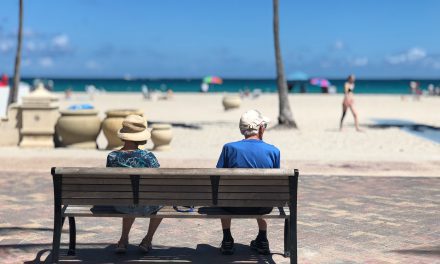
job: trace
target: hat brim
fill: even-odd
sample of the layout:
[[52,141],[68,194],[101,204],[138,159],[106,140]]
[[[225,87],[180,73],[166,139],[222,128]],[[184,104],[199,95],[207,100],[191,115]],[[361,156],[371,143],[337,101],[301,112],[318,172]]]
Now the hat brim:
[[268,123],[270,123],[270,118],[266,117],[267,116],[262,116],[262,118],[263,122],[267,124]]
[[119,130],[117,134],[120,139],[122,140],[139,142],[141,141],[145,141],[151,138],[151,134],[147,129],[145,130],[140,132],[134,133],[124,133]]

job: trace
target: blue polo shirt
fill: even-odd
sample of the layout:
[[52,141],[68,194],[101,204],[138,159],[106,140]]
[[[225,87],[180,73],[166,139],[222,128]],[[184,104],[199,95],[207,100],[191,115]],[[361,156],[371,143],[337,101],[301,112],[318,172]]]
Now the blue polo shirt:
[[253,139],[244,140],[228,143],[224,145],[216,167],[219,168],[280,168],[280,153],[279,149],[272,145],[268,144],[261,140]]

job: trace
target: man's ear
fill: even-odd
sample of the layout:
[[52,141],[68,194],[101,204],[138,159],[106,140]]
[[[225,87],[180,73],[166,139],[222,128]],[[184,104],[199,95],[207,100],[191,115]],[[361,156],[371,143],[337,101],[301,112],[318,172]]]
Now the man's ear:
[[260,126],[258,132],[258,134],[261,141],[263,139],[263,135],[265,130],[264,126]]

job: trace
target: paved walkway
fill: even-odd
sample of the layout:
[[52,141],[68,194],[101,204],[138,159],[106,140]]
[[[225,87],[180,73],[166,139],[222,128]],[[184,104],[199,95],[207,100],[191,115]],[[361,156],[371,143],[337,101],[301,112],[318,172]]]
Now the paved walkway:
[[[299,263],[440,263],[440,178],[372,177],[326,176],[304,176],[300,178],[299,197],[298,237],[299,241]],[[149,255],[142,255],[135,246],[129,248],[129,252],[124,256],[115,255],[111,244],[117,240],[120,230],[120,219],[97,219],[79,219],[77,223],[78,235],[78,249],[76,258],[62,257],[62,262],[70,263],[74,260],[82,261],[86,263],[169,263],[289,263],[280,255],[282,252],[283,220],[273,220],[269,221],[269,238],[273,255],[266,257],[255,255],[247,245],[257,232],[255,220],[234,220],[232,232],[237,243],[237,253],[233,256],[222,256],[217,249],[221,239],[221,228],[218,220],[190,220],[166,219],[160,227],[154,241],[154,251]],[[1,172],[0,177],[0,258],[2,263],[44,263],[50,253],[53,215],[51,177],[49,173],[33,172]],[[149,220],[138,219],[132,231],[131,242],[135,245],[140,242]],[[68,235],[64,232],[62,241],[67,242]]]

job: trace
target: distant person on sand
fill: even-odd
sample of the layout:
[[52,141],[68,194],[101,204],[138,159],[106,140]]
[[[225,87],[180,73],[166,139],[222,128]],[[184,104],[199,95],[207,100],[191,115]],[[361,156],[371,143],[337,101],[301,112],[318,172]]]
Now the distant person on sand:
[[358,120],[358,116],[356,111],[353,105],[354,103],[354,95],[355,81],[355,77],[354,75],[350,75],[344,85],[344,97],[342,106],[343,106],[342,116],[340,120],[340,129],[342,132],[343,126],[343,121],[345,117],[348,108],[349,109],[350,109],[353,115],[355,123],[356,130],[360,132],[361,131],[362,131],[359,127]]
[[411,81],[409,85],[410,87],[411,92],[414,101],[419,101],[420,99],[421,91],[419,82],[413,81]]
[[[265,117],[259,112],[255,110],[250,110],[243,114],[240,119],[239,126],[240,131],[245,139],[235,142],[228,143],[224,145],[217,164],[217,168],[280,168],[280,153],[279,149],[272,145],[268,144],[263,141],[263,135],[266,129],[269,119]],[[267,222],[263,219],[257,218],[259,232],[255,240],[250,243],[251,248],[255,250],[260,254],[266,255],[270,254],[269,243],[267,237]],[[234,253],[234,240],[231,233],[231,218],[222,218],[221,220],[223,231],[223,239],[221,245],[221,254],[230,255]],[[231,213],[238,214],[260,214],[258,215],[268,214],[272,211],[271,207],[228,207],[223,209]]]
[[203,93],[207,93],[209,90],[209,85],[207,83],[203,83],[202,82],[200,91]]
[[[124,142],[124,146],[119,150],[114,151],[108,154],[106,167],[118,167],[141,168],[157,168],[160,166],[154,154],[146,150],[138,149],[139,145],[144,145],[150,137],[150,133],[146,127],[146,122],[143,117],[136,115],[129,115],[124,120],[122,126],[118,133],[118,137]],[[155,214],[162,208],[158,206],[118,206],[114,209],[119,212],[127,214],[127,217],[124,217],[122,223],[122,232],[121,237],[116,246],[115,252],[119,253],[125,253],[129,243],[129,233],[135,218],[130,216],[130,214],[135,214],[148,215]],[[161,222],[163,218],[150,218],[148,232],[139,245],[139,247],[144,253],[148,253],[152,247],[152,241],[154,234]]]
[[73,88],[68,87],[70,88],[65,89],[64,94],[65,92],[65,98],[66,100],[70,100],[72,97],[72,92],[73,94],[72,89]]
[[8,76],[5,74],[3,74],[0,81],[0,87],[4,87],[8,86],[9,82],[8,84]]

